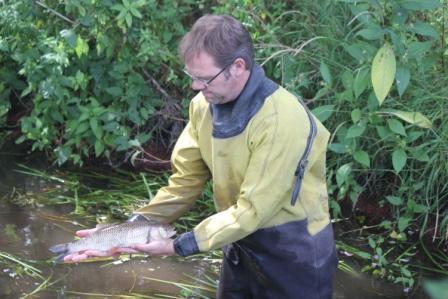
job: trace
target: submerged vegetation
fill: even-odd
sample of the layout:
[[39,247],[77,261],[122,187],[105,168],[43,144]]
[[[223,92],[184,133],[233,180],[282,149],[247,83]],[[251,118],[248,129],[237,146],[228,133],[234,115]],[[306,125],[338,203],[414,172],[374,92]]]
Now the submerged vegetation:
[[[302,98],[332,133],[327,162],[331,212],[340,232],[338,246],[341,253],[354,256],[363,262],[364,271],[399,284],[409,291],[416,286],[422,273],[448,277],[448,181],[448,73],[448,41],[447,36],[448,4],[447,0],[341,0],[301,1],[300,5],[292,1],[241,0],[221,1],[158,1],[96,0],[56,1],[0,1],[0,145],[12,141],[32,151],[44,151],[49,160],[73,170],[48,173],[21,166],[18,170],[47,180],[55,184],[40,198],[26,196],[16,189],[10,198],[18,203],[31,204],[36,200],[48,204],[73,204],[75,214],[91,217],[91,222],[127,218],[134,208],[150,200],[167,179],[167,174],[149,174],[143,171],[148,164],[136,171],[128,169],[131,163],[149,160],[158,162],[160,150],[168,152],[185,121],[185,109],[192,94],[175,53],[178,40],[196,18],[206,12],[231,13],[248,27],[255,42],[257,60],[271,78]],[[175,223],[179,231],[188,230],[213,211],[212,191],[209,184],[202,198],[197,201],[195,209]],[[114,170],[112,175],[76,167],[102,162]],[[435,290],[440,284],[428,282],[425,288]]]

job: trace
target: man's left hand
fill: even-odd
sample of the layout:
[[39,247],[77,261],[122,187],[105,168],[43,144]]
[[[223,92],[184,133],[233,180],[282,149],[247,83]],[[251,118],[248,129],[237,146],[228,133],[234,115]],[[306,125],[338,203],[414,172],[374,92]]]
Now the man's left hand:
[[139,244],[131,246],[131,248],[141,252],[144,252],[152,256],[165,255],[173,255],[175,254],[174,245],[174,240],[172,239],[159,239],[161,240],[156,240],[146,244]]

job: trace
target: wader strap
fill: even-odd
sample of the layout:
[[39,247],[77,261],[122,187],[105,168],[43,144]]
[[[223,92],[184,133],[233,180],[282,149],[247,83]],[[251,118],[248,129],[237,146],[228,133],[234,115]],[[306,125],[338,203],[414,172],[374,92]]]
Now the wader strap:
[[317,133],[317,127],[312,115],[307,106],[299,99],[299,101],[304,108],[308,116],[310,124],[310,133],[307,139],[307,143],[303,154],[299,162],[295,172],[296,179],[295,182],[291,199],[291,205],[295,205],[296,202],[300,193],[301,188],[304,175],[308,162],[308,157],[311,151],[312,145],[314,140]]

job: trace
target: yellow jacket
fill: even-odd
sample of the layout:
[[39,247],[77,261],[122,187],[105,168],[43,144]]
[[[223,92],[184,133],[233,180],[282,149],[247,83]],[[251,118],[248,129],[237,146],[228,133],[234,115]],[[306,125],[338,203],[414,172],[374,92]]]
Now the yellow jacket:
[[[161,188],[151,202],[134,213],[165,223],[173,222],[191,208],[194,202],[200,195],[206,182],[212,177],[213,183],[214,201],[217,213],[203,220],[193,230],[178,237],[176,252],[186,255],[218,248],[241,239],[261,228],[271,227],[294,221],[306,219],[308,232],[313,235],[320,231],[330,222],[325,173],[325,157],[329,133],[296,97],[280,86],[265,98],[237,135],[224,138],[214,135],[213,110],[200,92],[191,102],[189,109],[189,121],[176,144],[171,159],[173,172],[166,187]],[[296,178],[295,173],[299,162],[304,155],[307,144],[310,149],[302,180]],[[301,187],[296,204],[292,205],[291,196],[296,180]],[[313,122],[317,131],[310,141]],[[310,122],[309,116],[314,119]]]

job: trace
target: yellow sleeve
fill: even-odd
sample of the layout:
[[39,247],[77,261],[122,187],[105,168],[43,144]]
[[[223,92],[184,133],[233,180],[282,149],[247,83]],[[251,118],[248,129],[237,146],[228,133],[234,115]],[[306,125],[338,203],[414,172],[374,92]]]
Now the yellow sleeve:
[[190,119],[180,136],[174,148],[171,159],[173,174],[171,175],[167,186],[160,188],[156,195],[149,204],[135,211],[134,214],[140,214],[148,218],[164,223],[170,223],[177,219],[190,209],[195,200],[201,195],[204,185],[210,177],[210,171],[202,159],[198,144],[197,132],[192,121],[194,115],[193,101],[190,105]]

